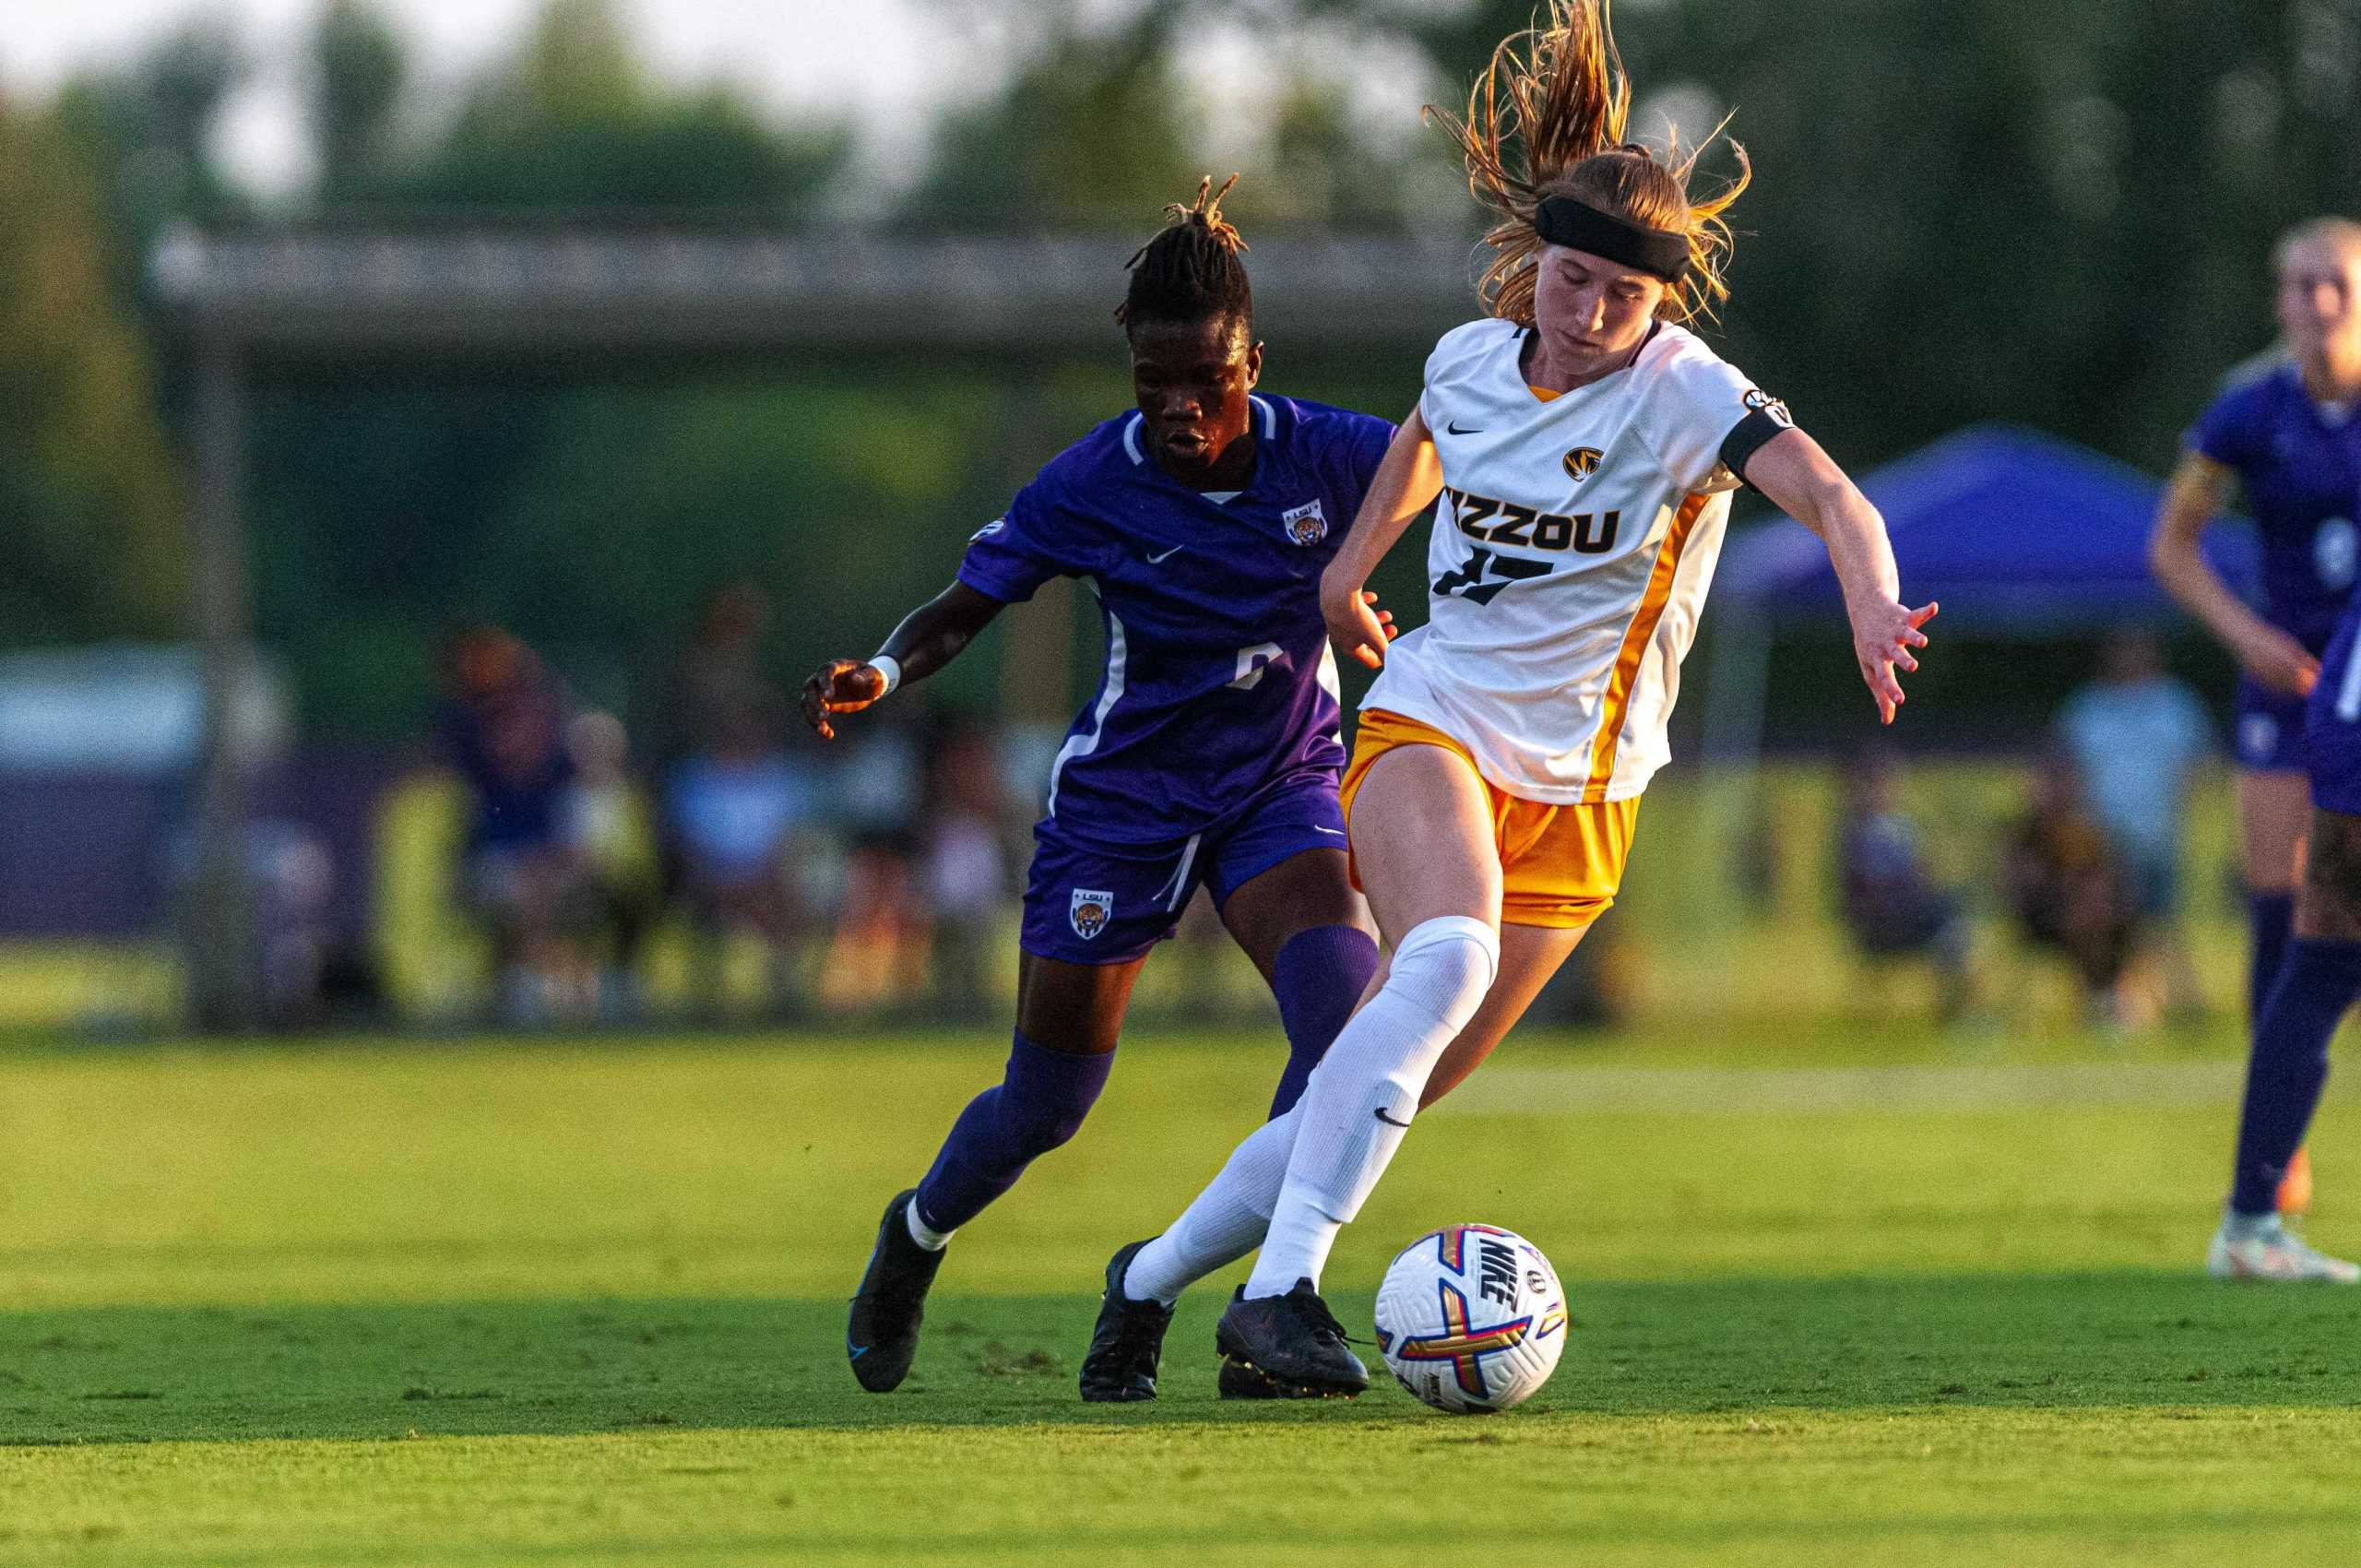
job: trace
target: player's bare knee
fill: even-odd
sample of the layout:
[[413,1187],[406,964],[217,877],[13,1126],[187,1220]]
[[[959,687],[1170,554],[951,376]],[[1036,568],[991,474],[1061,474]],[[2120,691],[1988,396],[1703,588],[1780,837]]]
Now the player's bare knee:
[[2310,833],[2297,913],[2297,932],[2309,938],[2342,941],[2361,941],[2361,817],[2324,811],[2317,812]]

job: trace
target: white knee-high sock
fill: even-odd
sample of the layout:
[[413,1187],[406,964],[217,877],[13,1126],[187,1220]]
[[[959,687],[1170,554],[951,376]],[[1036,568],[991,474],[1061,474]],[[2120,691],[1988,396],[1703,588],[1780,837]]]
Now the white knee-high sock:
[[1238,1146],[1224,1167],[1166,1231],[1135,1253],[1122,1281],[1123,1294],[1132,1301],[1154,1300],[1170,1307],[1188,1285],[1247,1254],[1261,1243],[1287,1173],[1300,1113],[1299,1105],[1257,1129]]
[[1499,943],[1493,927],[1472,917],[1453,916],[1427,921],[1407,932],[1395,949],[1384,986],[1342,1031],[1313,1073],[1295,1113],[1300,1123],[1262,1251],[1244,1291],[1249,1298],[1284,1294],[1301,1277],[1316,1285],[1339,1229],[1356,1216],[1402,1141],[1429,1075],[1445,1047],[1474,1016],[1498,972]]

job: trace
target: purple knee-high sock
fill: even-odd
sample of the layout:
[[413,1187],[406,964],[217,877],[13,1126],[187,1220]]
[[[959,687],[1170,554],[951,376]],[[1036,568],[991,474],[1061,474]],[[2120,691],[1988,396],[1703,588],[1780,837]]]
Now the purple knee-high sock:
[[2256,1026],[2244,1099],[2230,1207],[2242,1216],[2264,1216],[2275,1211],[2277,1188],[2296,1150],[2302,1145],[2329,1072],[2328,1046],[2343,1016],[2361,994],[2361,943],[2297,939],[2291,942],[2284,964]]
[[1271,1106],[1271,1117],[1282,1115],[1300,1098],[1311,1070],[1347,1021],[1379,963],[1378,944],[1370,935],[1349,925],[1331,925],[1302,931],[1284,944],[1274,960],[1272,983],[1291,1051]]
[[2290,892],[2249,893],[2250,944],[2250,967],[2248,979],[2249,1027],[2253,1027],[2260,1018],[2283,964],[2292,925],[2294,897]]
[[1012,1186],[1033,1159],[1072,1139],[1104,1087],[1111,1068],[1112,1052],[1087,1055],[1054,1051],[1038,1044],[1016,1032],[1003,1082],[977,1096],[961,1113],[916,1193],[919,1219],[931,1229],[947,1232],[965,1224]]

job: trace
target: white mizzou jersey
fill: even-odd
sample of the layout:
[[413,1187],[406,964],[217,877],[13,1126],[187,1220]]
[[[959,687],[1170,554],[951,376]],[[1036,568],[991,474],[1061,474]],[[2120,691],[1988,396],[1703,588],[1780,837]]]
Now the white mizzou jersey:
[[1466,745],[1486,778],[1512,796],[1548,803],[1599,802],[1636,797],[1669,755],[1666,727],[1721,545],[1736,476],[1723,460],[1726,442],[1737,461],[1789,424],[1785,410],[1681,327],[1659,323],[1628,367],[1553,398],[1528,386],[1520,358],[1526,329],[1489,318],[1445,334],[1429,359],[1420,409],[1439,452],[1443,480],[1429,545],[1430,621],[1394,642],[1363,707],[1390,710],[1426,723]]

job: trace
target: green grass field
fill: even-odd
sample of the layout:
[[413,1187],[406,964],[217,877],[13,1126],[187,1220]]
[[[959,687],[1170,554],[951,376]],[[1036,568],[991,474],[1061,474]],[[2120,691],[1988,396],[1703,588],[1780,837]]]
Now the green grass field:
[[[2361,1536],[2361,1294],[2218,1288],[2195,1274],[2224,1181],[2235,1071],[2228,1037],[2110,1050],[2068,1039],[2023,1049],[1857,1041],[1833,1029],[1789,1040],[1520,1041],[1419,1129],[1331,1270],[1339,1313],[1360,1324],[1383,1261],[1415,1232],[1453,1218],[1510,1224],[1548,1250],[1572,1290],[1576,1329],[1556,1380],[1527,1408],[1500,1419],[1443,1418],[1384,1385],[1354,1404],[1230,1407],[1214,1398],[1210,1329],[1227,1282],[1183,1303],[1155,1407],[1084,1408],[1072,1386],[1106,1253],[1160,1223],[1251,1123],[1277,1063],[1271,1045],[1176,1037],[1134,1041],[1091,1126],[954,1245],[912,1383],[885,1399],[860,1394],[842,1365],[841,1311],[884,1198],[920,1169],[945,1121],[1000,1061],[995,1039],[285,1048],[0,1055],[0,1563],[1367,1563],[1462,1549],[1548,1563],[2345,1563]],[[2361,1161],[2348,1158],[2353,1103],[2331,1099],[2317,1146],[2323,1245],[2361,1250]]]

